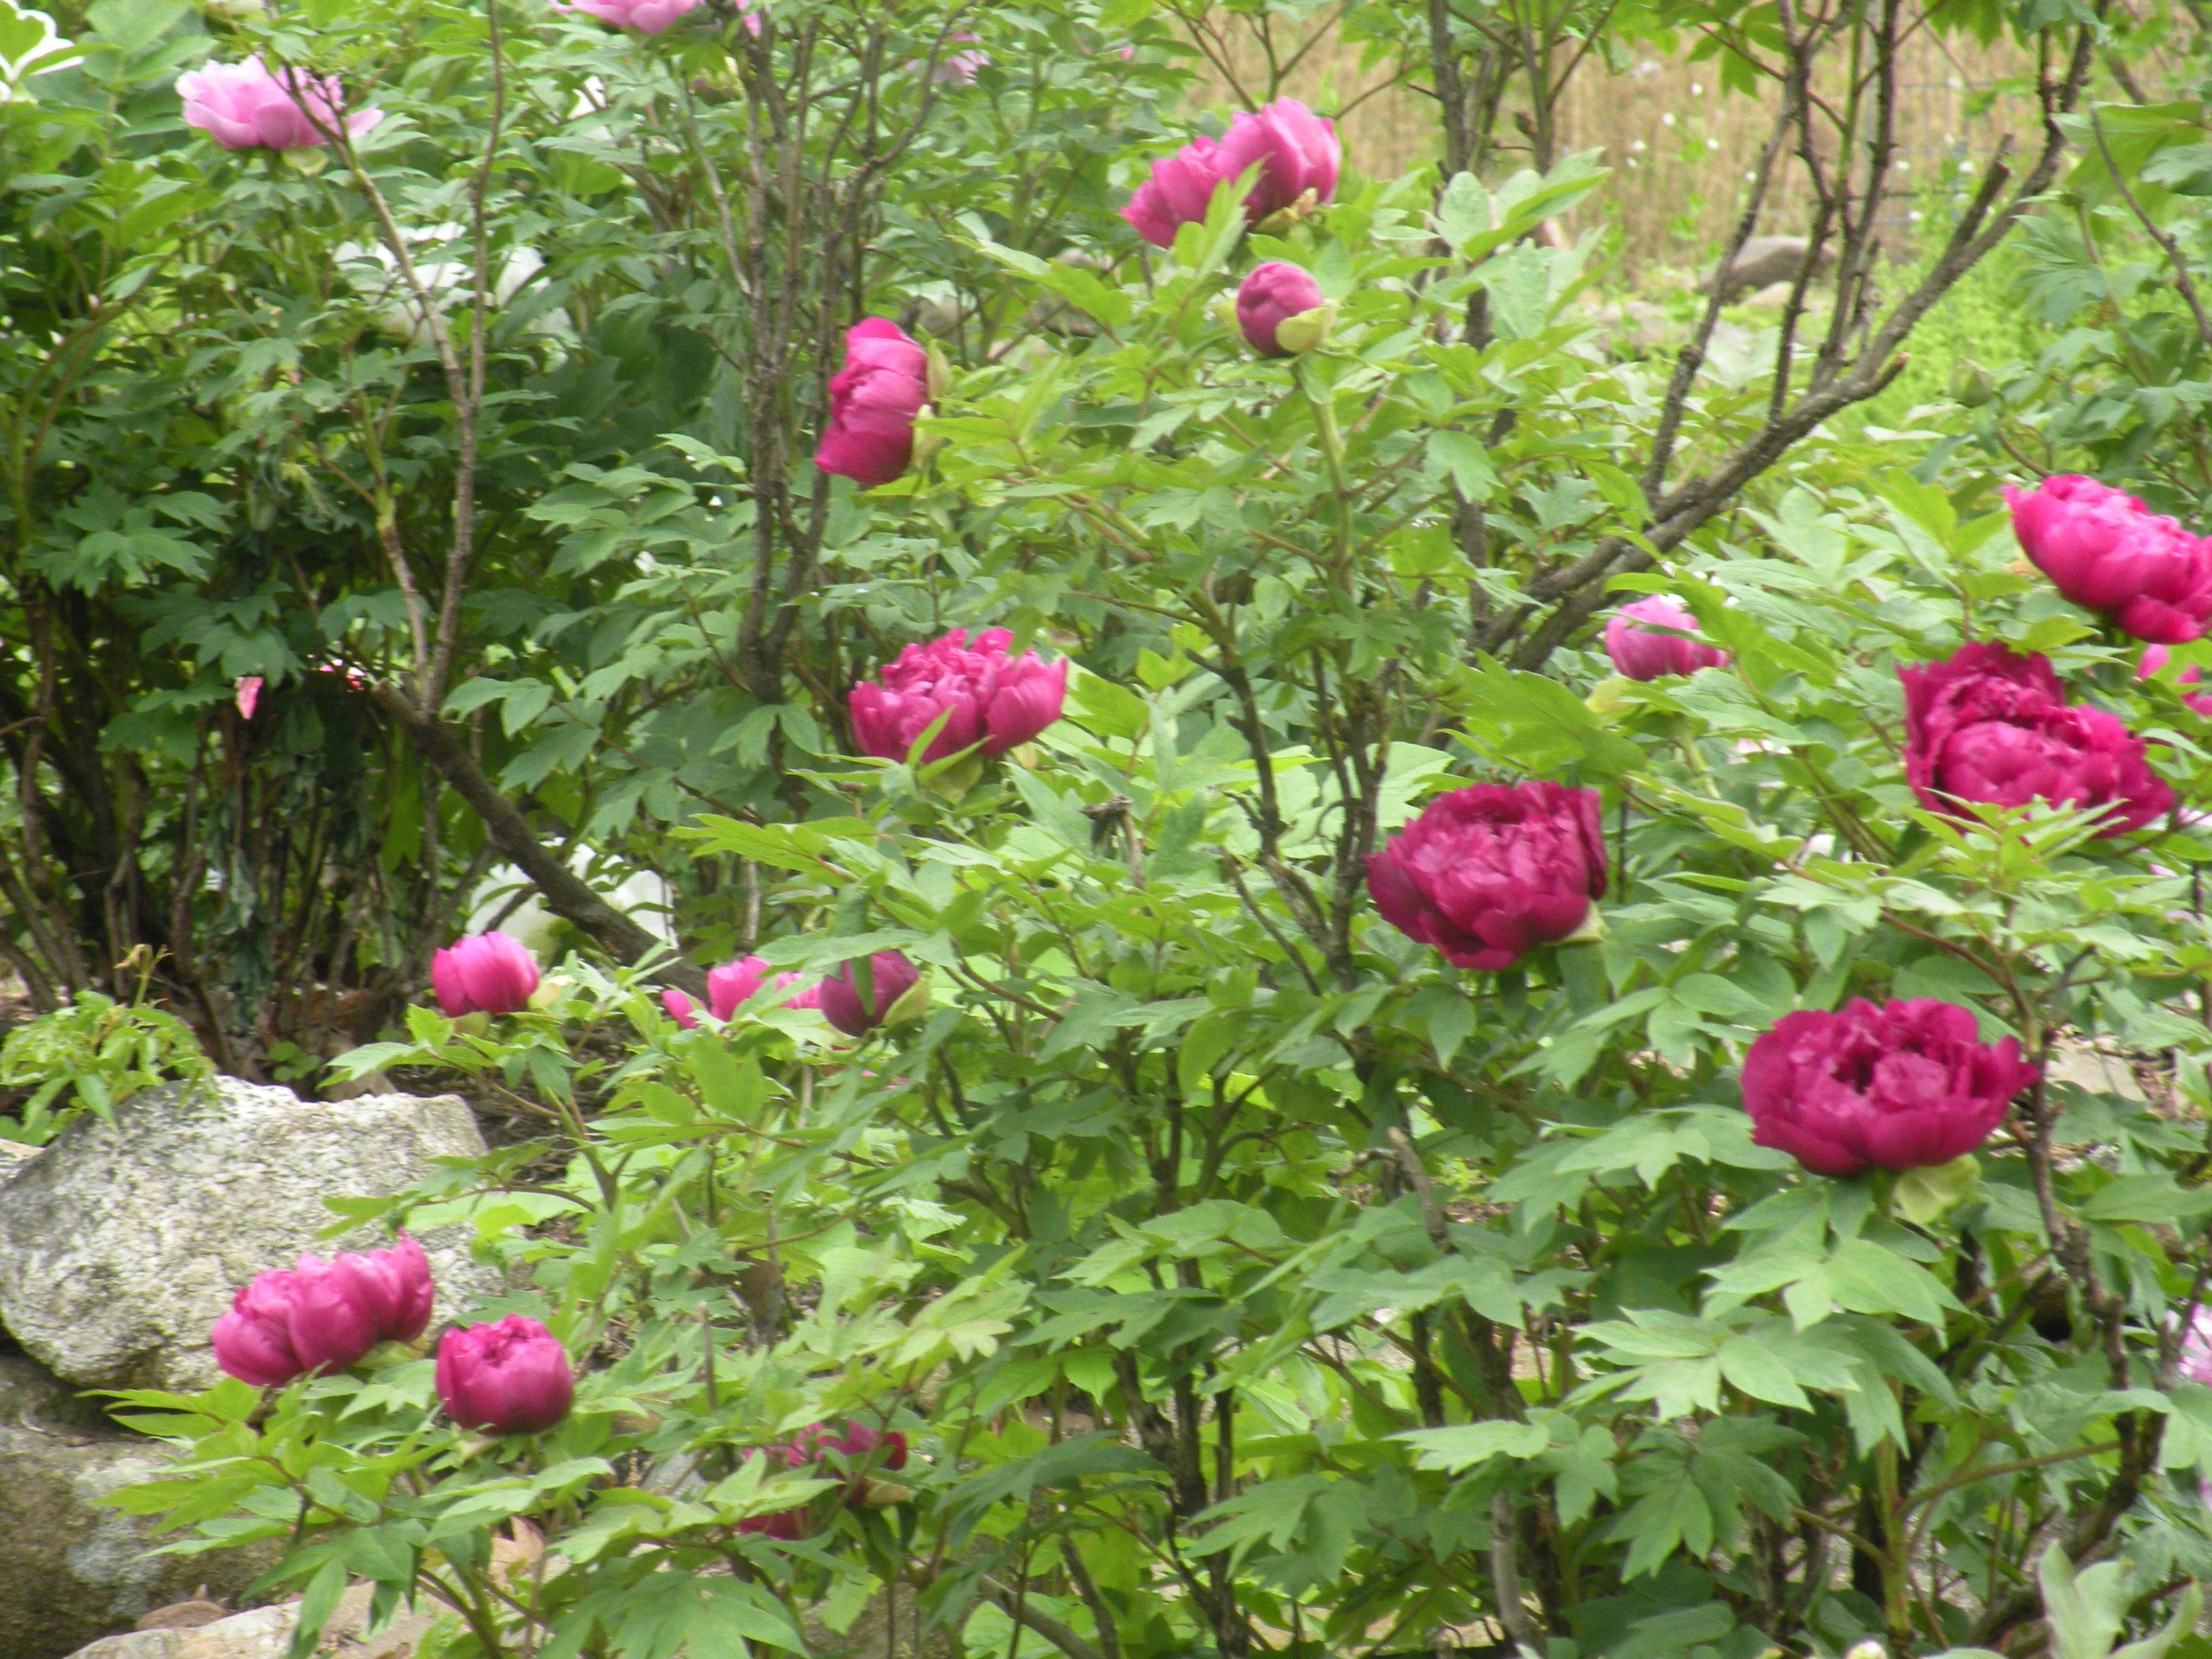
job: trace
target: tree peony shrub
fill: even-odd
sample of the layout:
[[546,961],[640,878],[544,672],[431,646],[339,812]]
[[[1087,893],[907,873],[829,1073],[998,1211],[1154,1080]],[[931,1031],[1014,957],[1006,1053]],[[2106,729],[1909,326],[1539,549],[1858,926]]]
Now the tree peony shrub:
[[942,714],[945,723],[921,754],[923,763],[940,760],[978,744],[986,757],[995,757],[1036,737],[1061,715],[1069,665],[1064,658],[1048,665],[1036,652],[1010,657],[1011,631],[1002,629],[982,629],[970,647],[965,629],[956,629],[930,645],[910,644],[872,681],[860,683],[849,693],[848,705],[855,742],[862,752],[902,762],[921,734]]
[[1943,663],[1897,670],[1905,694],[1907,781],[1930,811],[1957,814],[1962,803],[1982,802],[2014,808],[2036,799],[2069,807],[2110,806],[2100,835],[2132,832],[2170,811],[2173,790],[2147,764],[2143,743],[2111,714],[2065,704],[2062,687],[2046,657],[2017,654],[1999,643],[1966,644]]
[[816,453],[816,465],[823,471],[848,477],[867,488],[888,483],[904,473],[913,456],[915,422],[928,399],[927,352],[896,325],[883,319],[867,318],[847,331],[845,364],[830,381],[830,421]]
[[1475,785],[1440,795],[1366,864],[1368,887],[1382,917],[1413,939],[1434,945],[1455,965],[1491,972],[1510,967],[1535,945],[1563,939],[1583,927],[1606,886],[1607,859],[1595,791],[1538,781],[1516,786]]
[[1756,1144],[1786,1152],[1814,1173],[1841,1177],[1873,1166],[1893,1171],[1946,1164],[1980,1146],[2016,1097],[2034,1084],[2039,1068],[2022,1060],[2017,1038],[1983,1043],[1972,1011],[1936,1000],[1893,1000],[1881,1006],[1860,998],[1837,1012],[1809,1011],[1790,1013],[1750,1046],[1742,1067],[1742,1100],[1753,1121]]
[[2005,487],[2017,539],[2030,558],[2070,601],[2109,617],[2124,630],[2146,641],[2170,645],[2197,638],[2212,617],[2212,542],[2191,534],[2172,518],[2150,513],[2140,500],[2085,477],[2061,474],[2031,489]]
[[450,1018],[471,1013],[510,1014],[526,1008],[541,980],[538,965],[529,950],[503,931],[494,931],[463,938],[433,955],[432,986],[441,1010]]
[[465,1427],[495,1434],[537,1433],[554,1425],[566,1415],[573,1401],[574,1378],[565,1349],[541,1322],[522,1316],[509,1316],[499,1321],[447,1332],[438,1348],[435,1383],[439,1401],[453,1420]]
[[373,107],[343,115],[342,93],[335,77],[316,78],[292,70],[271,74],[258,53],[236,64],[213,64],[178,76],[185,124],[206,131],[222,146],[233,150],[258,148],[278,151],[320,147],[340,125],[355,137],[368,132],[383,118],[381,112]]
[[1603,637],[1605,649],[1616,672],[1632,681],[1647,682],[1666,676],[1691,674],[1702,668],[1723,666],[1730,660],[1727,652],[1681,635],[1698,632],[1698,620],[1680,602],[1659,594],[1624,606],[1607,623]]

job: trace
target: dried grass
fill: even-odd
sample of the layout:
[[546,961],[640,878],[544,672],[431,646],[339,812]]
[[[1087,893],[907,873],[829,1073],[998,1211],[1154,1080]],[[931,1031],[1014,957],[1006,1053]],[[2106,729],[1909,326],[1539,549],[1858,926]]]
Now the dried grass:
[[[1619,230],[1620,285],[1643,289],[1659,269],[1682,272],[1710,261],[1741,216],[1747,184],[1779,105],[1778,88],[1755,96],[1720,91],[1715,61],[1692,62],[1686,50],[1669,56],[1650,50],[1616,70],[1593,60],[1571,82],[1561,112],[1562,153],[1596,149],[1613,173],[1567,225],[1573,233],[1607,222]],[[1923,229],[1966,203],[1965,191],[2008,132],[2017,150],[2032,151],[2039,138],[2032,56],[2007,41],[1984,47],[1920,33],[1906,41],[1899,84],[1898,191],[1882,223],[1885,245],[1894,257],[1912,257],[1923,244]],[[1249,30],[1221,40],[1202,102],[1220,105],[1285,94],[1343,112],[1339,122],[1351,162],[1369,175],[1393,176],[1437,157],[1441,146],[1433,100],[1396,78],[1389,63],[1362,68],[1359,51],[1316,29],[1303,37],[1277,22],[1273,57],[1285,63],[1313,42],[1286,75],[1270,74],[1267,48]],[[1811,193],[1802,162],[1793,155],[1782,167],[1758,230],[1779,234],[1804,229]]]

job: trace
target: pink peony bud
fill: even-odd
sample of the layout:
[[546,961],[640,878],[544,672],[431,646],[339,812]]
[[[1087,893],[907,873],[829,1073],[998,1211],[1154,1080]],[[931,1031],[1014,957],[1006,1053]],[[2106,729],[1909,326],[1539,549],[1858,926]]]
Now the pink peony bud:
[[237,64],[214,64],[179,76],[176,85],[183,101],[185,123],[207,131],[222,147],[234,150],[259,148],[279,151],[321,146],[326,143],[325,133],[337,129],[342,118],[347,132],[357,137],[381,121],[381,112],[371,107],[342,118],[342,94],[336,77],[315,78],[290,69],[271,75],[258,54]]
[[1810,1011],[1788,1014],[1751,1045],[1742,1067],[1741,1094],[1759,1145],[1786,1152],[1813,1172],[1841,1178],[1873,1165],[1893,1171],[1944,1164],[1980,1146],[2014,1097],[2035,1082],[2038,1068],[2023,1061],[2016,1038],[1984,1044],[1971,1010],[1936,1000],[1893,1000],[1881,1007],[1862,998],[1837,1012]]
[[[2153,644],[2146,647],[2136,672],[2136,678],[2145,679],[2157,676],[2172,655],[2166,645]],[[2212,694],[2184,692],[2180,694],[2184,702],[2200,715],[2212,719]],[[2201,669],[2192,665],[2184,669],[2175,678],[2176,685],[2189,686],[2199,684],[2202,678]]]
[[333,1256],[331,1273],[343,1277],[352,1296],[368,1310],[376,1330],[376,1340],[412,1342],[429,1326],[435,1291],[428,1259],[418,1242],[403,1233],[390,1248],[363,1253],[341,1253]]
[[447,1413],[463,1427],[497,1434],[532,1433],[551,1427],[566,1415],[573,1401],[574,1379],[563,1346],[540,1322],[520,1316],[510,1316],[498,1322],[447,1331],[440,1343],[435,1370],[435,1389]]
[[1245,338],[1253,349],[1267,357],[1293,356],[1290,347],[1279,338],[1279,328],[1290,318],[1320,308],[1325,301],[1316,279],[1300,267],[1280,261],[1269,261],[1256,266],[1240,285],[1236,299],[1236,315]]
[[527,948],[502,931],[465,937],[434,954],[431,974],[434,991],[441,1010],[450,1018],[471,1013],[507,1014],[526,1007],[540,981],[538,964]]
[[1217,157],[1221,177],[1234,179],[1255,163],[1261,163],[1261,172],[1244,204],[1248,221],[1256,225],[1277,213],[1296,207],[1310,191],[1316,204],[1332,198],[1341,165],[1341,146],[1332,120],[1315,115],[1302,101],[1282,98],[1258,111],[1237,113],[1219,145]]
[[264,678],[259,676],[239,677],[234,684],[234,702],[240,718],[249,720],[252,718],[259,696],[265,684]]
[[210,1337],[218,1364],[226,1373],[256,1387],[279,1386],[308,1369],[291,1345],[290,1320],[295,1289],[294,1274],[280,1268],[260,1273],[234,1294],[231,1311],[217,1319]]
[[2212,542],[2191,535],[2170,517],[2151,514],[2140,500],[2082,476],[2060,474],[2033,489],[2005,489],[2017,538],[2030,559],[2071,602],[2107,617],[2124,630],[2146,641],[2173,645],[2199,637],[2212,617]]
[[868,317],[847,331],[845,363],[830,382],[830,420],[814,459],[820,471],[851,478],[867,489],[892,481],[906,471],[913,456],[915,422],[928,400],[927,353],[893,322]]
[[[768,975],[769,964],[759,956],[746,956],[708,971],[708,982],[710,1012],[717,1020],[728,1021],[738,1007],[757,994]],[[689,1030],[696,1026],[696,1006],[687,994],[672,988],[663,992],[664,1006],[680,1025]],[[780,1006],[789,1007],[817,1007],[817,992],[805,988],[780,1000]],[[804,976],[793,972],[776,975],[773,982],[775,990],[787,990],[800,986]]]
[[[571,0],[568,5],[554,0],[557,9],[584,13],[610,24],[649,34],[658,34],[668,29],[677,20],[702,3],[702,0]],[[757,33],[758,20],[747,18],[748,27]],[[739,11],[747,9],[740,0]]]
[[2099,834],[2111,836],[2137,830],[2172,808],[2174,792],[2147,763],[2144,744],[2117,718],[2097,709],[2069,706],[2050,661],[2041,654],[2019,655],[1999,643],[1966,644],[1943,663],[1897,670],[1905,692],[1907,781],[1928,809],[1960,817],[1961,803],[1981,802],[2016,808],[2039,798],[2062,807],[2111,807]]
[[818,988],[819,1008],[830,1024],[847,1035],[858,1037],[876,1028],[900,998],[919,981],[920,972],[902,952],[881,951],[869,957],[872,994],[864,997],[854,963],[847,963],[836,975],[825,978]]
[[417,1242],[404,1235],[392,1248],[364,1253],[339,1253],[329,1262],[304,1252],[293,1269],[262,1273],[234,1295],[232,1311],[217,1321],[210,1336],[218,1364],[227,1373],[256,1386],[276,1386],[306,1372],[343,1370],[382,1340],[412,1341],[428,1327],[434,1296],[428,1261]]
[[940,760],[980,743],[984,755],[994,757],[1032,738],[1060,716],[1068,668],[1066,658],[1048,665],[1034,651],[1015,659],[1007,654],[1012,635],[1003,628],[983,630],[969,647],[964,629],[957,629],[927,646],[910,643],[874,680],[854,685],[848,699],[855,743],[864,753],[903,761],[917,738],[941,713],[948,719],[921,756],[925,763]]
[[1730,660],[1728,652],[1680,635],[1699,631],[1698,621],[1684,606],[1669,597],[1656,595],[1626,606],[1607,625],[1603,645],[1617,672],[1630,679],[1645,683],[1667,675],[1688,675],[1702,668],[1725,665]]
[[1607,867],[1597,791],[1533,781],[1516,786],[1476,785],[1441,794],[1367,863],[1369,890],[1382,918],[1410,938],[1433,945],[1458,967],[1490,971],[1508,969],[1536,944],[1562,940],[1586,924],[1593,900],[1605,892]]

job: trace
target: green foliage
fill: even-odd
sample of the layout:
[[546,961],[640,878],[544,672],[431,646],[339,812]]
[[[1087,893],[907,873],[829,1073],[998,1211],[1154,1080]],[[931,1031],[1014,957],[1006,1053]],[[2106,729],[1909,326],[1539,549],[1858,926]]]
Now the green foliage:
[[41,1146],[77,1115],[90,1112],[112,1123],[114,1108],[141,1090],[165,1081],[207,1078],[215,1070],[193,1030],[173,1015],[143,1002],[120,1003],[98,992],[86,991],[60,1009],[34,1017],[0,1040],[0,1089],[27,1092],[12,1119],[0,1119],[7,1139]]

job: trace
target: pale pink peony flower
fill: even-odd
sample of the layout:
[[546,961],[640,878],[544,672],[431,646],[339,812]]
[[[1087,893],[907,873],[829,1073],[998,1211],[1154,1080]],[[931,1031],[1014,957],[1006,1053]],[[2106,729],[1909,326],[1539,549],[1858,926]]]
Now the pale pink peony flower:
[[327,143],[325,134],[341,125],[356,138],[381,122],[382,112],[373,107],[343,116],[341,88],[336,77],[316,78],[292,70],[272,75],[258,54],[235,64],[213,64],[180,75],[177,82],[186,124],[207,131],[222,147],[234,150],[259,148],[279,151],[321,146]]

